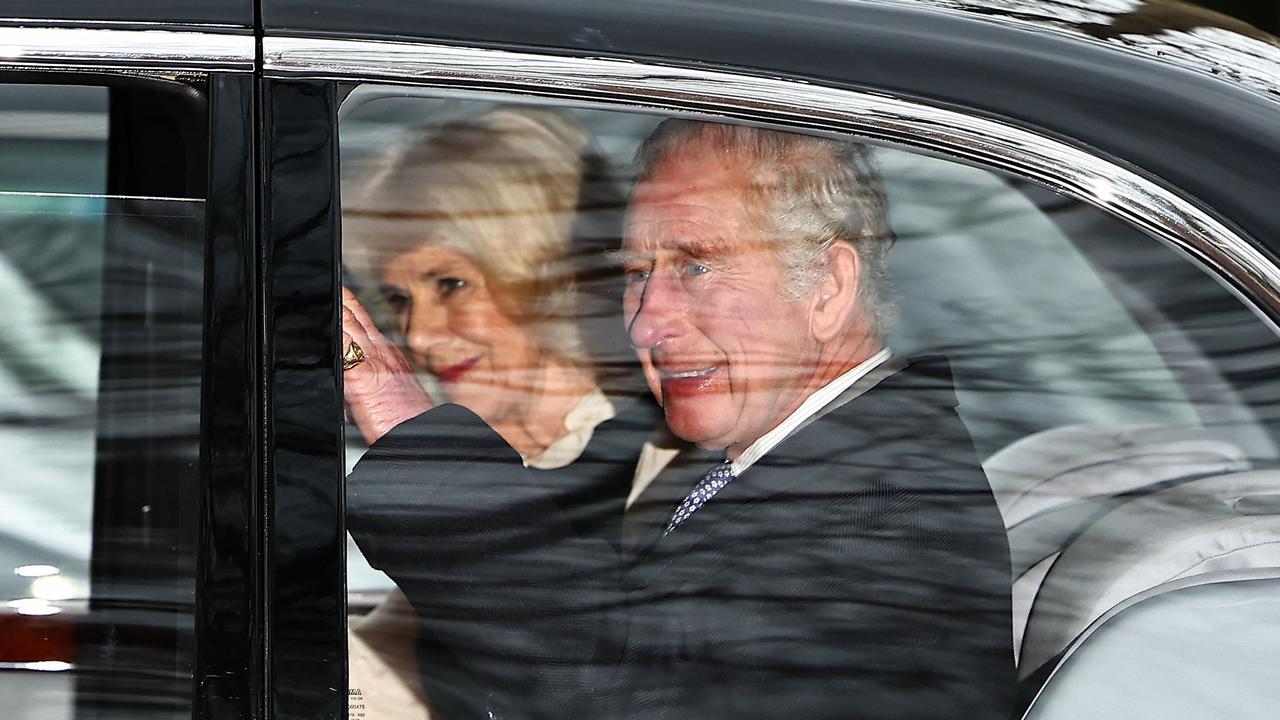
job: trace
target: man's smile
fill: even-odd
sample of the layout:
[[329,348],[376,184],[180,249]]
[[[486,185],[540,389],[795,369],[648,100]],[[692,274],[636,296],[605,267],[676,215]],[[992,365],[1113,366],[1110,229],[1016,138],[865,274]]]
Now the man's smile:
[[716,370],[719,366],[713,365],[709,367],[679,370],[672,368],[659,368],[658,370],[663,379],[686,379],[702,377],[709,375]]

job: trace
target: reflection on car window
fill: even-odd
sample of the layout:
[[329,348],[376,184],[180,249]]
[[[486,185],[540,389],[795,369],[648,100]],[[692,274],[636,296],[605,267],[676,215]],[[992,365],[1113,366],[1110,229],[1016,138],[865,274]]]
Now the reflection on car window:
[[[352,93],[342,111],[344,311],[342,349],[348,415],[352,713],[393,717],[464,714],[619,717],[659,708],[673,715],[846,717],[853,701],[888,716],[1006,717],[1088,625],[1121,600],[1177,576],[1204,574],[1213,549],[1262,537],[1221,531],[1226,493],[1246,497],[1276,487],[1276,336],[1212,276],[1160,243],[1094,209],[999,172],[849,140],[630,113],[462,100],[370,85]],[[1175,504],[1188,512],[1180,529],[1197,528],[1177,555],[1165,553],[1173,528],[1156,520]],[[1267,559],[1242,552],[1227,567],[1262,567]],[[1101,558],[1104,547],[1131,547],[1129,556]]]
[[0,696],[25,698],[5,716],[24,718],[189,718],[193,645],[195,503],[199,433],[203,200],[126,198],[107,193],[107,89],[70,86],[0,86],[0,114],[9,120],[0,131],[4,159],[0,169],[0,295],[8,312],[0,332],[0,449],[9,473],[0,486],[0,567]]

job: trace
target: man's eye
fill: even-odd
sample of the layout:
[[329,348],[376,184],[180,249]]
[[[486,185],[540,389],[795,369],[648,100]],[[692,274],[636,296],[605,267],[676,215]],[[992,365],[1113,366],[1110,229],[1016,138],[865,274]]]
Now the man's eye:
[[650,274],[650,270],[646,268],[629,268],[624,271],[625,280],[627,284],[641,284],[647,281]]
[[685,269],[686,273],[691,276],[699,276],[710,272],[710,268],[704,265],[697,263],[691,262],[686,264]]
[[466,281],[459,278],[451,277],[443,277],[437,279],[437,287],[441,296],[445,298],[466,286]]

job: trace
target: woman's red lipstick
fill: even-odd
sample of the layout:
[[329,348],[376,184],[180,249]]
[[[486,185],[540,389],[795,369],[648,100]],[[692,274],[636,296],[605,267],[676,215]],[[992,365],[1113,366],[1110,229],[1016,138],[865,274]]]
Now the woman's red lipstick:
[[441,382],[450,383],[456,382],[460,377],[472,369],[478,363],[478,358],[471,358],[443,369],[437,373],[437,377]]

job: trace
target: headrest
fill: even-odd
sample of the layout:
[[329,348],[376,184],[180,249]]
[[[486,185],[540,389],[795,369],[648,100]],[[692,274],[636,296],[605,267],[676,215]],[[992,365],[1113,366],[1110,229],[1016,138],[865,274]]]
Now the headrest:
[[1214,437],[1204,428],[1148,424],[1115,426],[1081,424],[1055,428],[1025,437],[993,454],[983,465],[1008,528],[1013,527],[1033,517],[1069,503],[1100,496],[1113,496],[1181,477],[1249,470],[1250,462],[1245,452],[1229,441]]

